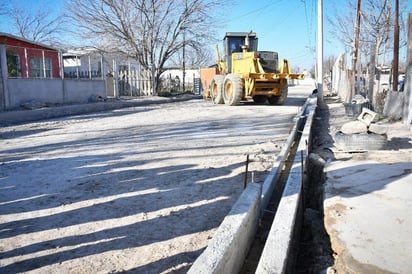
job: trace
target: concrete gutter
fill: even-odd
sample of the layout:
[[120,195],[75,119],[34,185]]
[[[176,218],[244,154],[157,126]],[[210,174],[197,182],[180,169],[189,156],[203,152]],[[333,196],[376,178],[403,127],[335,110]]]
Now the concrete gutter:
[[305,109],[307,117],[305,125],[288,179],[271,228],[257,268],[256,273],[292,273],[295,256],[294,244],[296,237],[300,231],[302,216],[302,202],[304,175],[304,165],[306,160],[312,124],[317,102],[317,98],[311,98],[308,105]]
[[301,157],[301,150],[306,155],[307,145],[309,139],[314,112],[317,102],[316,97],[308,98],[301,110],[296,116],[294,127],[263,185],[249,184],[220,226],[206,249],[193,264],[188,273],[238,273],[242,267],[258,227],[258,220],[270,201],[273,191],[281,192],[278,181],[293,143],[296,139],[298,129],[304,127],[303,133],[289,178],[278,209],[279,216],[276,212],[275,220],[265,247],[264,253],[258,267],[260,266],[258,273],[275,273],[279,269],[285,269],[290,255],[289,248],[292,243],[297,217],[298,209],[301,205],[300,200],[302,181],[302,170],[301,161],[305,161]]
[[286,161],[292,146],[297,137],[298,130],[301,126],[302,118],[305,118],[305,113],[309,103],[310,103],[310,99],[308,98],[303,106],[297,114],[294,119],[295,123],[285,143],[277,157],[269,174],[265,180],[262,187],[261,215],[263,215],[264,211],[267,207],[270,201],[273,194],[283,191],[283,186],[277,183],[281,174],[281,171],[285,168]]

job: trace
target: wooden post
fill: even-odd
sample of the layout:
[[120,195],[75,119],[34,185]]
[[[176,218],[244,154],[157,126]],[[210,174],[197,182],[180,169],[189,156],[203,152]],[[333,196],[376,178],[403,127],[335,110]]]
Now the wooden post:
[[356,19],[355,26],[355,31],[354,29],[355,35],[354,44],[352,60],[352,75],[351,90],[351,94],[350,98],[352,101],[353,96],[355,95],[355,91],[357,70],[357,64],[358,52],[359,42],[360,22],[360,16],[361,0],[358,0],[357,3]]
[[318,94],[317,96],[319,102],[323,102],[323,0],[318,0],[318,11],[317,18],[318,22],[317,26],[318,28],[317,49],[317,73],[316,71],[317,77],[317,82],[316,86]]
[[403,121],[407,124],[412,128],[412,71],[412,13],[409,13],[407,23],[407,58],[405,78],[404,87],[404,96],[403,117]]
[[395,0],[395,16],[394,37],[394,42],[393,57],[392,78],[392,90],[397,92],[398,88],[398,80],[399,60],[399,0]]

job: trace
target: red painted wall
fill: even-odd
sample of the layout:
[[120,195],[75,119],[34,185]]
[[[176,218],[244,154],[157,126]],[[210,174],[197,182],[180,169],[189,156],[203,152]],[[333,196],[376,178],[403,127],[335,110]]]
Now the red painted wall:
[[0,44],[6,44],[6,51],[15,53],[15,54],[19,55],[20,61],[21,77],[25,78],[27,77],[26,64],[26,59],[25,55],[24,48],[27,48],[27,66],[29,71],[28,76],[31,77],[30,72],[31,71],[30,64],[30,58],[35,57],[42,58],[43,50],[45,58],[50,58],[52,63],[52,78],[60,78],[59,58],[58,51],[54,49],[49,48],[39,45],[16,39],[15,38],[2,35],[0,35]]

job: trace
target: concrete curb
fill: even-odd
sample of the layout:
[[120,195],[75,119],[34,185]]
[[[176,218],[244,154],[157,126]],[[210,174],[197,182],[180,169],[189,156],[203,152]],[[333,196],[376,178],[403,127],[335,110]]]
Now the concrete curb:
[[127,100],[111,100],[103,102],[88,103],[72,105],[66,105],[54,107],[29,110],[17,110],[0,112],[0,125],[4,126],[36,121],[56,118],[75,115],[79,115],[104,111],[125,108],[165,103],[184,101],[195,99],[202,99],[202,96],[183,96],[181,97],[149,97]]
[[[300,151],[306,151],[317,100],[316,98],[308,98],[301,110],[296,116],[296,122],[284,146],[263,185],[249,184],[220,226],[204,252],[199,256],[190,269],[188,273],[239,273],[252,242],[258,226],[258,221],[271,198],[273,191],[283,192],[277,183],[293,142],[296,140],[298,129],[304,127],[303,133],[299,144],[297,157],[293,166],[285,189],[282,196],[282,206],[280,216],[274,222],[278,219],[278,224],[272,224],[271,234],[278,233],[272,230],[281,231],[280,235],[270,235],[265,246],[266,253],[259,263],[262,272],[257,271],[257,273],[274,273],[284,268],[284,264],[288,262],[289,251],[296,222],[297,208],[301,205],[300,200],[301,176],[302,172]],[[274,252],[281,257],[272,260]],[[305,120],[301,118],[306,118],[306,126],[302,124]]]
[[271,228],[257,268],[256,273],[292,273],[295,256],[294,251],[294,244],[296,235],[301,232],[296,229],[299,229],[302,218],[302,192],[304,177],[304,165],[306,160],[312,124],[317,102],[317,98],[311,98],[305,110],[307,117],[306,121],[299,144],[289,176]]
[[261,187],[259,184],[249,184],[243,192],[229,213],[225,218],[206,249],[197,259],[189,270],[188,274],[211,273],[238,273],[242,267],[244,259],[254,238],[257,229],[260,205]]
[[269,174],[265,180],[262,187],[261,215],[263,215],[264,211],[267,207],[274,193],[280,195],[283,189],[277,182],[284,167],[286,162],[287,157],[292,145],[296,138],[301,121],[301,118],[304,117],[307,107],[310,101],[308,97],[305,103],[295,117],[295,123],[282,149],[278,155]]

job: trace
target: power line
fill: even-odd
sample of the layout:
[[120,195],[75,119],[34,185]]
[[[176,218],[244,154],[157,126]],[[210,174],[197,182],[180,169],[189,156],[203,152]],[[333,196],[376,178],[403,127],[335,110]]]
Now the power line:
[[307,2],[306,0],[301,0],[301,1],[304,5],[305,12],[306,28],[308,43],[309,48],[313,48],[312,42],[313,26],[314,19],[315,9],[314,1],[311,1],[311,8],[309,12]]
[[257,13],[261,14],[263,11],[269,7],[279,3],[283,2],[283,0],[279,0],[275,2],[272,2],[272,1],[265,5],[259,8],[257,8],[243,14],[237,16],[233,18],[228,19],[223,22],[226,22],[236,20],[252,14]]

